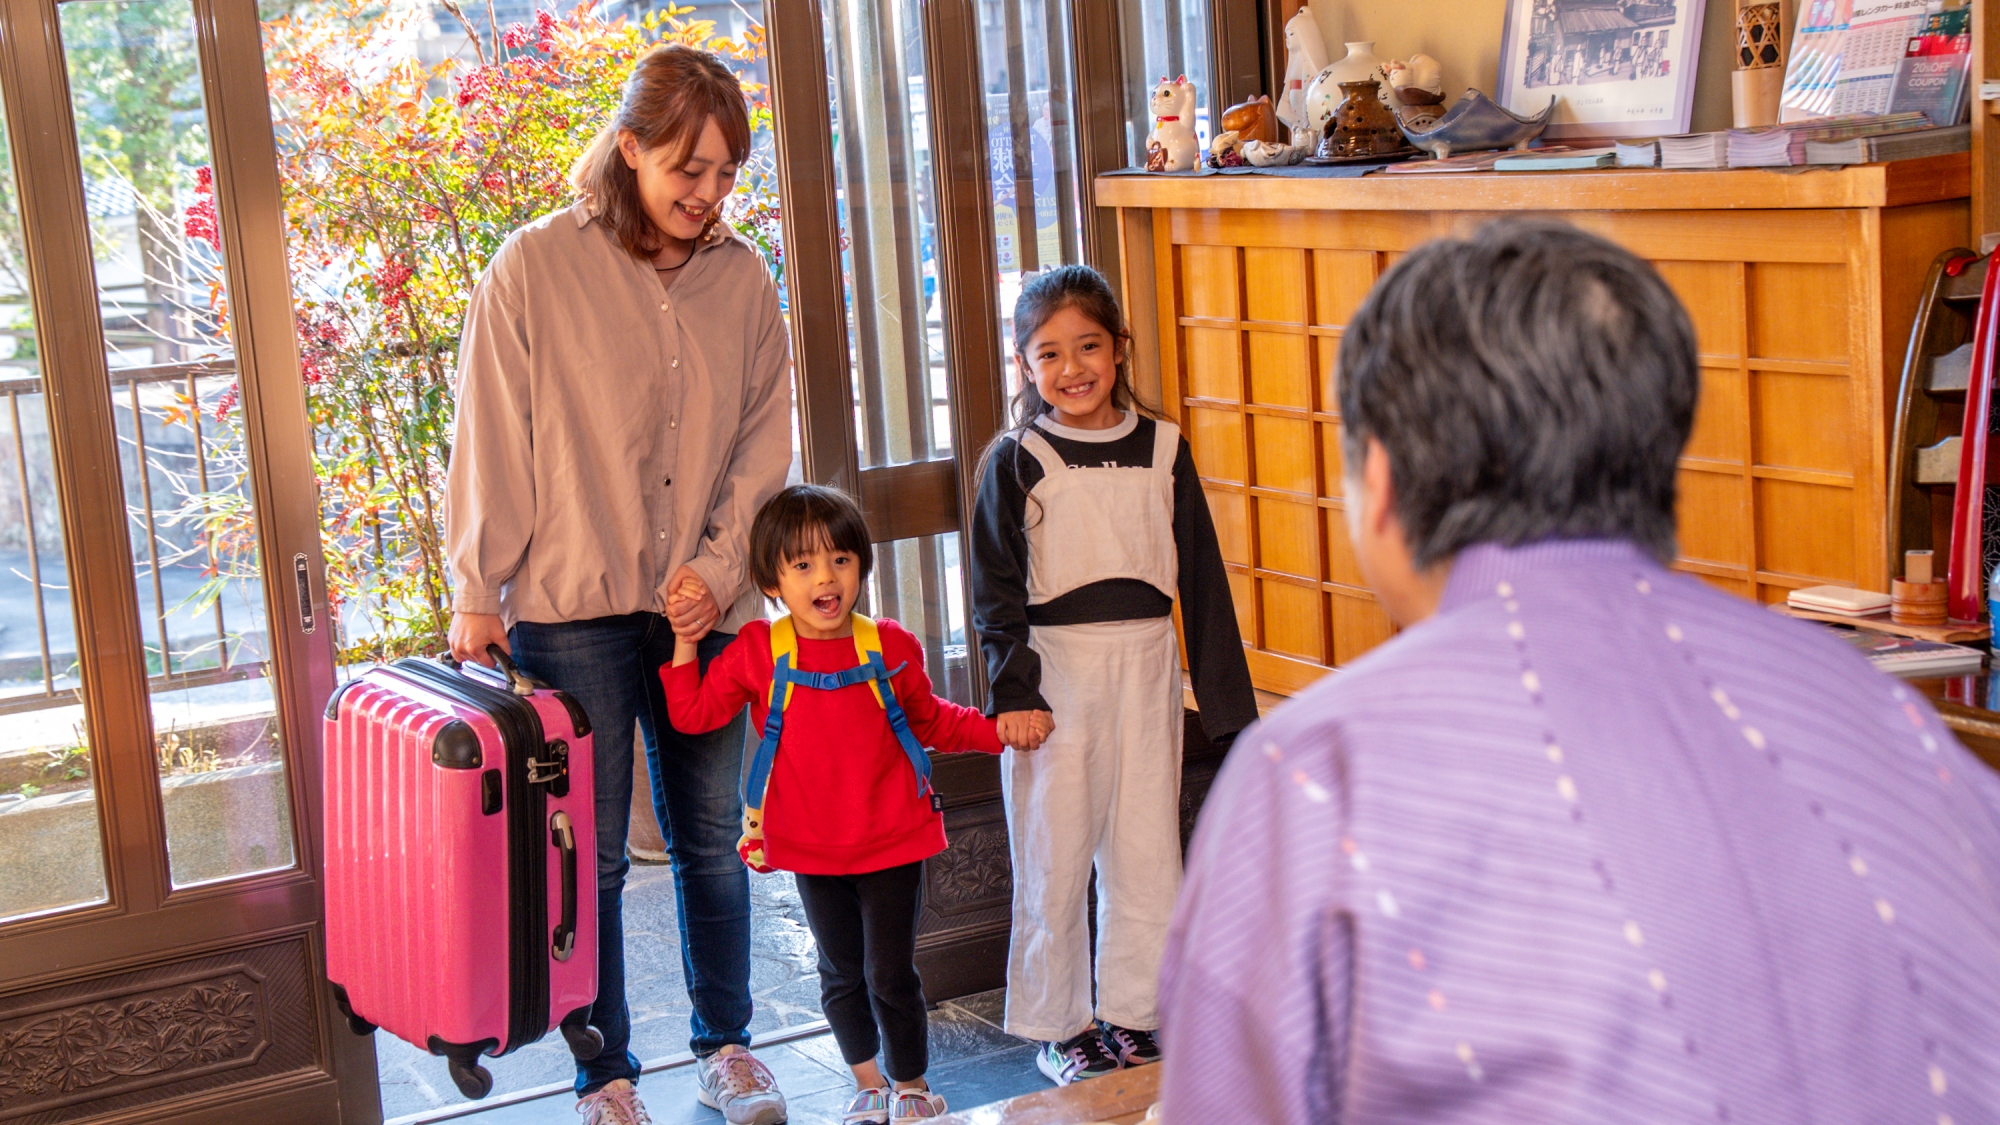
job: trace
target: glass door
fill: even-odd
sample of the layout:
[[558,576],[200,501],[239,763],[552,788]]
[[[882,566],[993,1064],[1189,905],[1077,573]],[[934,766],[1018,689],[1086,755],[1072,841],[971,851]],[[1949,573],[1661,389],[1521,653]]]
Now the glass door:
[[6,128],[0,194],[0,420],[9,472],[0,488],[0,828],[0,1117],[62,1121],[116,1111],[151,1121],[379,1121],[369,1042],[348,1035],[324,993],[317,855],[317,710],[333,681],[316,512],[255,8],[232,0],[0,0],[0,105]]

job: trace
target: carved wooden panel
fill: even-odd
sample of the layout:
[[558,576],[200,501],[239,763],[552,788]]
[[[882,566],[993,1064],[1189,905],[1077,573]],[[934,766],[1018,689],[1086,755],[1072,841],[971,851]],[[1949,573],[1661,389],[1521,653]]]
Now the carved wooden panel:
[[282,941],[0,997],[0,1122],[44,1125],[129,1109],[229,1085],[317,1066],[319,1056],[309,951],[303,936]]

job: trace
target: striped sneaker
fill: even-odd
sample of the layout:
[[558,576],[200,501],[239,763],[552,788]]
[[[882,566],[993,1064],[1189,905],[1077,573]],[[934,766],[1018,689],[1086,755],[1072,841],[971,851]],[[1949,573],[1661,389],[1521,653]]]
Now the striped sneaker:
[[843,1125],[888,1125],[891,1121],[891,1107],[894,1093],[885,1087],[859,1089],[848,1106],[842,1119]]
[[1154,1032],[1124,1028],[1099,1020],[1098,1030],[1107,1051],[1119,1060],[1122,1066],[1131,1067],[1160,1062],[1161,1054]]
[[1107,1049],[1095,1026],[1080,1034],[1062,1042],[1045,1042],[1037,1056],[1038,1069],[1057,1086],[1065,1086],[1077,1081],[1109,1074],[1121,1068],[1121,1063]]
[[892,1125],[917,1125],[945,1115],[948,1111],[945,1099],[930,1089],[904,1089],[895,1092]]

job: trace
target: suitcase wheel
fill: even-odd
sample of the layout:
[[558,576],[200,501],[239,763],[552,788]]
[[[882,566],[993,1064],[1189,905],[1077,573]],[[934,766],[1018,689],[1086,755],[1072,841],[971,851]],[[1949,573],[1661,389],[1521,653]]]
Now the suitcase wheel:
[[336,1006],[345,1019],[351,1031],[357,1036],[366,1037],[373,1034],[377,1029],[376,1025],[355,1013],[353,1009],[348,995],[344,987],[336,983],[332,985]]
[[560,1030],[574,1057],[579,1061],[586,1061],[596,1058],[601,1052],[604,1045],[603,1036],[596,1028],[585,1025],[564,1023]]
[[472,1100],[483,1099],[492,1090],[493,1078],[487,1069],[475,1063],[451,1057],[448,1061],[448,1071],[455,1085],[464,1096]]

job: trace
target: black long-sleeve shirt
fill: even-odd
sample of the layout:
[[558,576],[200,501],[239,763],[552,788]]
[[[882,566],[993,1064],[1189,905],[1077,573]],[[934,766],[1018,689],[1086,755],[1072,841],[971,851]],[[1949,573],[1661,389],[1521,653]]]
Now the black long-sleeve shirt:
[[[1029,645],[1029,626],[1068,625],[1162,617],[1172,613],[1172,599],[1142,580],[1123,578],[1094,582],[1030,608],[1027,591],[1028,546],[1026,528],[1034,513],[1027,495],[1044,476],[1043,465],[1010,437],[995,445],[982,474],[969,553],[974,589],[973,618],[990,675],[989,715],[1016,710],[1049,710],[1040,690],[1041,660]],[[1178,588],[1186,655],[1204,731],[1212,741],[1230,737],[1257,719],[1255,700],[1216,533],[1187,440],[1180,439],[1174,467],[1174,534],[1178,555]],[[1073,469],[1152,467],[1157,423],[1142,416],[1129,434],[1109,441],[1078,441],[1041,429],[1040,434]],[[1118,535],[1118,528],[1105,527],[1103,534]]]

